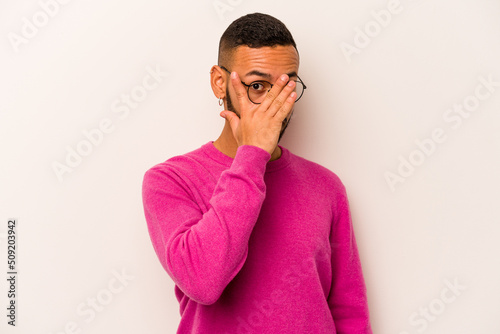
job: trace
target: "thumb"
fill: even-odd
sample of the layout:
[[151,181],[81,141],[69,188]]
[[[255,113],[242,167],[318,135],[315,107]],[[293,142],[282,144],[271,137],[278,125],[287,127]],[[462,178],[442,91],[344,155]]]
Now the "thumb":
[[233,112],[227,110],[223,110],[220,114],[220,116],[224,118],[228,121],[230,125],[232,130],[235,131],[239,123],[239,117]]

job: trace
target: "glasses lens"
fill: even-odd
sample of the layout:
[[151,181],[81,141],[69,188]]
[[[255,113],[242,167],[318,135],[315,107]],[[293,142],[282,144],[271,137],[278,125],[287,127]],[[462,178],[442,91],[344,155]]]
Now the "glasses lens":
[[[272,87],[271,83],[264,81],[255,81],[250,84],[248,88],[248,95],[250,100],[255,104],[259,104],[263,102],[268,92]],[[304,90],[304,84],[300,81],[295,81],[296,85],[294,90],[297,95],[295,102],[299,100],[303,94]]]
[[271,84],[265,81],[255,81],[250,84],[248,88],[248,94],[249,98],[252,102],[257,104],[262,103],[266,96],[268,92],[271,88]]
[[304,87],[303,83],[299,81],[295,81],[296,83],[295,91],[297,94],[297,96],[295,102],[297,102],[301,97],[304,91]]

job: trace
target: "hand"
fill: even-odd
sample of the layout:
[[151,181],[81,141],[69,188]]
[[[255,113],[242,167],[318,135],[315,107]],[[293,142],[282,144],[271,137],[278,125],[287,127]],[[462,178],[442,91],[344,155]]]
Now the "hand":
[[238,147],[242,145],[251,145],[259,147],[272,154],[277,145],[283,121],[290,113],[295,102],[297,93],[293,91],[296,85],[294,81],[290,81],[288,76],[284,74],[278,79],[266,96],[265,100],[260,104],[254,104],[248,99],[247,90],[242,84],[237,73],[233,72],[230,77],[239,104],[240,118],[233,112],[225,110],[220,113],[221,116],[228,120]]

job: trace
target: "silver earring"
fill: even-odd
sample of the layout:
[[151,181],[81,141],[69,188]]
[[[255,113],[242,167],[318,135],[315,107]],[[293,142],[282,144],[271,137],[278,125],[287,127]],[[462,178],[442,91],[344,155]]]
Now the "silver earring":
[[219,106],[222,106],[223,105],[223,101],[222,97],[220,98],[219,99]]

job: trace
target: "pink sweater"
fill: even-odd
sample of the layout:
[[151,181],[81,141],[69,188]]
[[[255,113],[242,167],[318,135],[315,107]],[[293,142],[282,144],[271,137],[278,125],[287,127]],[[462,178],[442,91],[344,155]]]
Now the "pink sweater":
[[271,155],[263,149],[248,145],[239,146],[234,159],[223,154],[210,141],[194,151],[170,159],[153,167],[146,172],[143,182],[143,202],[149,233],[156,253],[162,265],[175,284],[175,294],[180,306],[181,319],[177,333],[229,334],[250,333],[331,333],[362,334],[371,333],[365,285],[352,226],[345,189],[338,177],[326,168],[293,154],[281,145],[282,155],[278,160],[269,161]]

